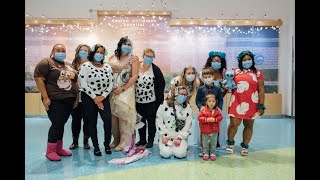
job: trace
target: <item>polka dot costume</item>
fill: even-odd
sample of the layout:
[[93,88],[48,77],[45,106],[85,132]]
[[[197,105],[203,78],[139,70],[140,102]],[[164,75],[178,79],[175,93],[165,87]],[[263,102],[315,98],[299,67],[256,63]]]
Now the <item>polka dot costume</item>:
[[143,75],[140,70],[139,73],[138,79],[135,84],[136,98],[136,102],[139,103],[147,103],[154,102],[156,99],[155,93],[154,86],[155,77],[152,68],[152,66],[150,66],[150,67]]
[[89,62],[85,62],[87,63],[82,64],[81,69],[79,73],[79,77],[80,81],[81,91],[85,92],[85,93],[93,99],[98,95],[103,95],[101,96],[107,97],[111,91],[113,86],[114,81],[112,69],[111,69],[110,65],[106,64],[102,67],[100,68],[96,67]]
[[255,114],[258,110],[256,106],[259,104],[258,87],[258,81],[260,80],[264,80],[264,77],[261,71],[257,70],[256,73],[252,70],[246,70],[242,71],[238,68],[235,68],[234,71],[235,73],[234,80],[237,85],[237,89],[233,90],[232,89],[232,94],[230,100],[229,108],[228,112],[229,116],[238,118],[243,119],[254,119]]

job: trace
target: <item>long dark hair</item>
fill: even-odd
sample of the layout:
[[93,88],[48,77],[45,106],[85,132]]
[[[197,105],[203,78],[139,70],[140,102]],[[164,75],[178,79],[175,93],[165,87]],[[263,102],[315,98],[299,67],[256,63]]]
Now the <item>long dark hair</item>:
[[81,63],[80,62],[79,52],[82,47],[84,46],[88,48],[88,57],[90,56],[90,52],[91,50],[90,46],[89,46],[86,44],[81,44],[77,46],[75,55],[74,59],[72,63],[73,68],[76,70],[78,70],[79,67]]
[[[93,46],[90,52],[89,59],[88,60],[92,62],[93,60],[94,62],[94,56],[96,52],[98,49],[98,48],[102,47],[104,50],[104,54],[103,52],[104,56],[106,53],[106,49],[103,45],[99,44],[97,44]],[[104,58],[103,60],[98,63],[103,64],[103,62]]]
[[122,37],[119,41],[117,45],[117,49],[114,51],[116,58],[117,56],[119,60],[122,52],[121,49],[122,44],[128,42],[126,41],[130,41],[130,38],[129,40],[128,36],[124,36],[126,37]]
[[[226,63],[226,59],[225,58],[221,58],[220,56],[216,55],[217,56],[220,58],[221,62],[221,67],[222,68],[218,69],[221,75],[222,73],[223,75],[223,69],[226,69],[226,65],[227,67]],[[215,56],[210,57],[210,55],[207,59],[206,63],[204,67],[211,67],[212,60]]]
[[241,71],[243,71],[243,69],[244,69],[242,65],[242,61],[245,55],[249,55],[252,59],[253,64],[252,65],[249,69],[252,69],[255,73],[257,69],[255,67],[254,55],[251,53],[244,53],[246,54],[241,54],[241,56],[239,58],[238,62],[238,66]]

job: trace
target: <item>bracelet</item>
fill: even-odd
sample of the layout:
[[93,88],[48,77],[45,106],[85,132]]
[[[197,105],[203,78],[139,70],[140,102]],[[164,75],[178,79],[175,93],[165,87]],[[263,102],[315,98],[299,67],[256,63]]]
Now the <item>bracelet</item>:
[[266,108],[264,104],[258,104],[257,107],[259,109],[265,110]]

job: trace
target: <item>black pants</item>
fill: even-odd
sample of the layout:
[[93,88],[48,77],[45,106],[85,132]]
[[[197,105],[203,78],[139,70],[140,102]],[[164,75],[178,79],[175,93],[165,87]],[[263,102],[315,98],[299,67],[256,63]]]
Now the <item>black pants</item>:
[[89,138],[89,132],[88,119],[86,118],[84,118],[84,114],[83,112],[84,110],[82,102],[79,102],[78,106],[75,108],[73,110],[71,114],[72,118],[72,122],[71,126],[73,139],[77,141],[78,140],[81,129],[81,121],[83,118],[83,133],[85,137]]
[[51,143],[56,143],[58,139],[59,140],[62,140],[64,131],[64,126],[68,119],[72,111],[76,97],[70,97],[65,99],[57,100],[51,99],[51,104],[49,105],[49,109],[47,112],[49,118],[51,122],[52,123],[48,133],[48,142]]
[[85,93],[81,91],[81,96],[84,109],[84,118],[87,118],[89,123],[89,134],[91,138],[94,147],[96,148],[99,146],[97,132],[97,127],[98,113],[99,113],[103,122],[104,134],[104,145],[110,145],[111,135],[112,119],[110,107],[109,96],[106,97],[102,102],[104,106],[104,110],[100,110],[92,98]]
[[136,103],[136,109],[138,113],[142,116],[142,120],[141,120],[145,125],[141,128],[139,130],[140,141],[146,142],[146,125],[146,121],[148,121],[148,142],[153,142],[154,140],[155,135],[156,131],[156,127],[155,122],[157,110],[158,108],[155,102],[151,102],[149,103]]

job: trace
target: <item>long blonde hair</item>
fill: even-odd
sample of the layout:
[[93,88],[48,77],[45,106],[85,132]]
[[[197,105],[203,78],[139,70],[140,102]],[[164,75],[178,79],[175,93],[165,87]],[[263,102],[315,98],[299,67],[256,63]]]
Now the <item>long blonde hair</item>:
[[185,74],[188,69],[192,69],[194,71],[195,75],[195,77],[193,81],[192,88],[190,89],[190,93],[193,94],[195,93],[196,87],[197,86],[196,79],[197,79],[196,76],[197,73],[195,67],[191,66],[186,66],[183,70],[182,74],[180,76],[181,80],[181,84],[179,85],[184,86],[186,86],[186,80],[187,82],[185,75]]

